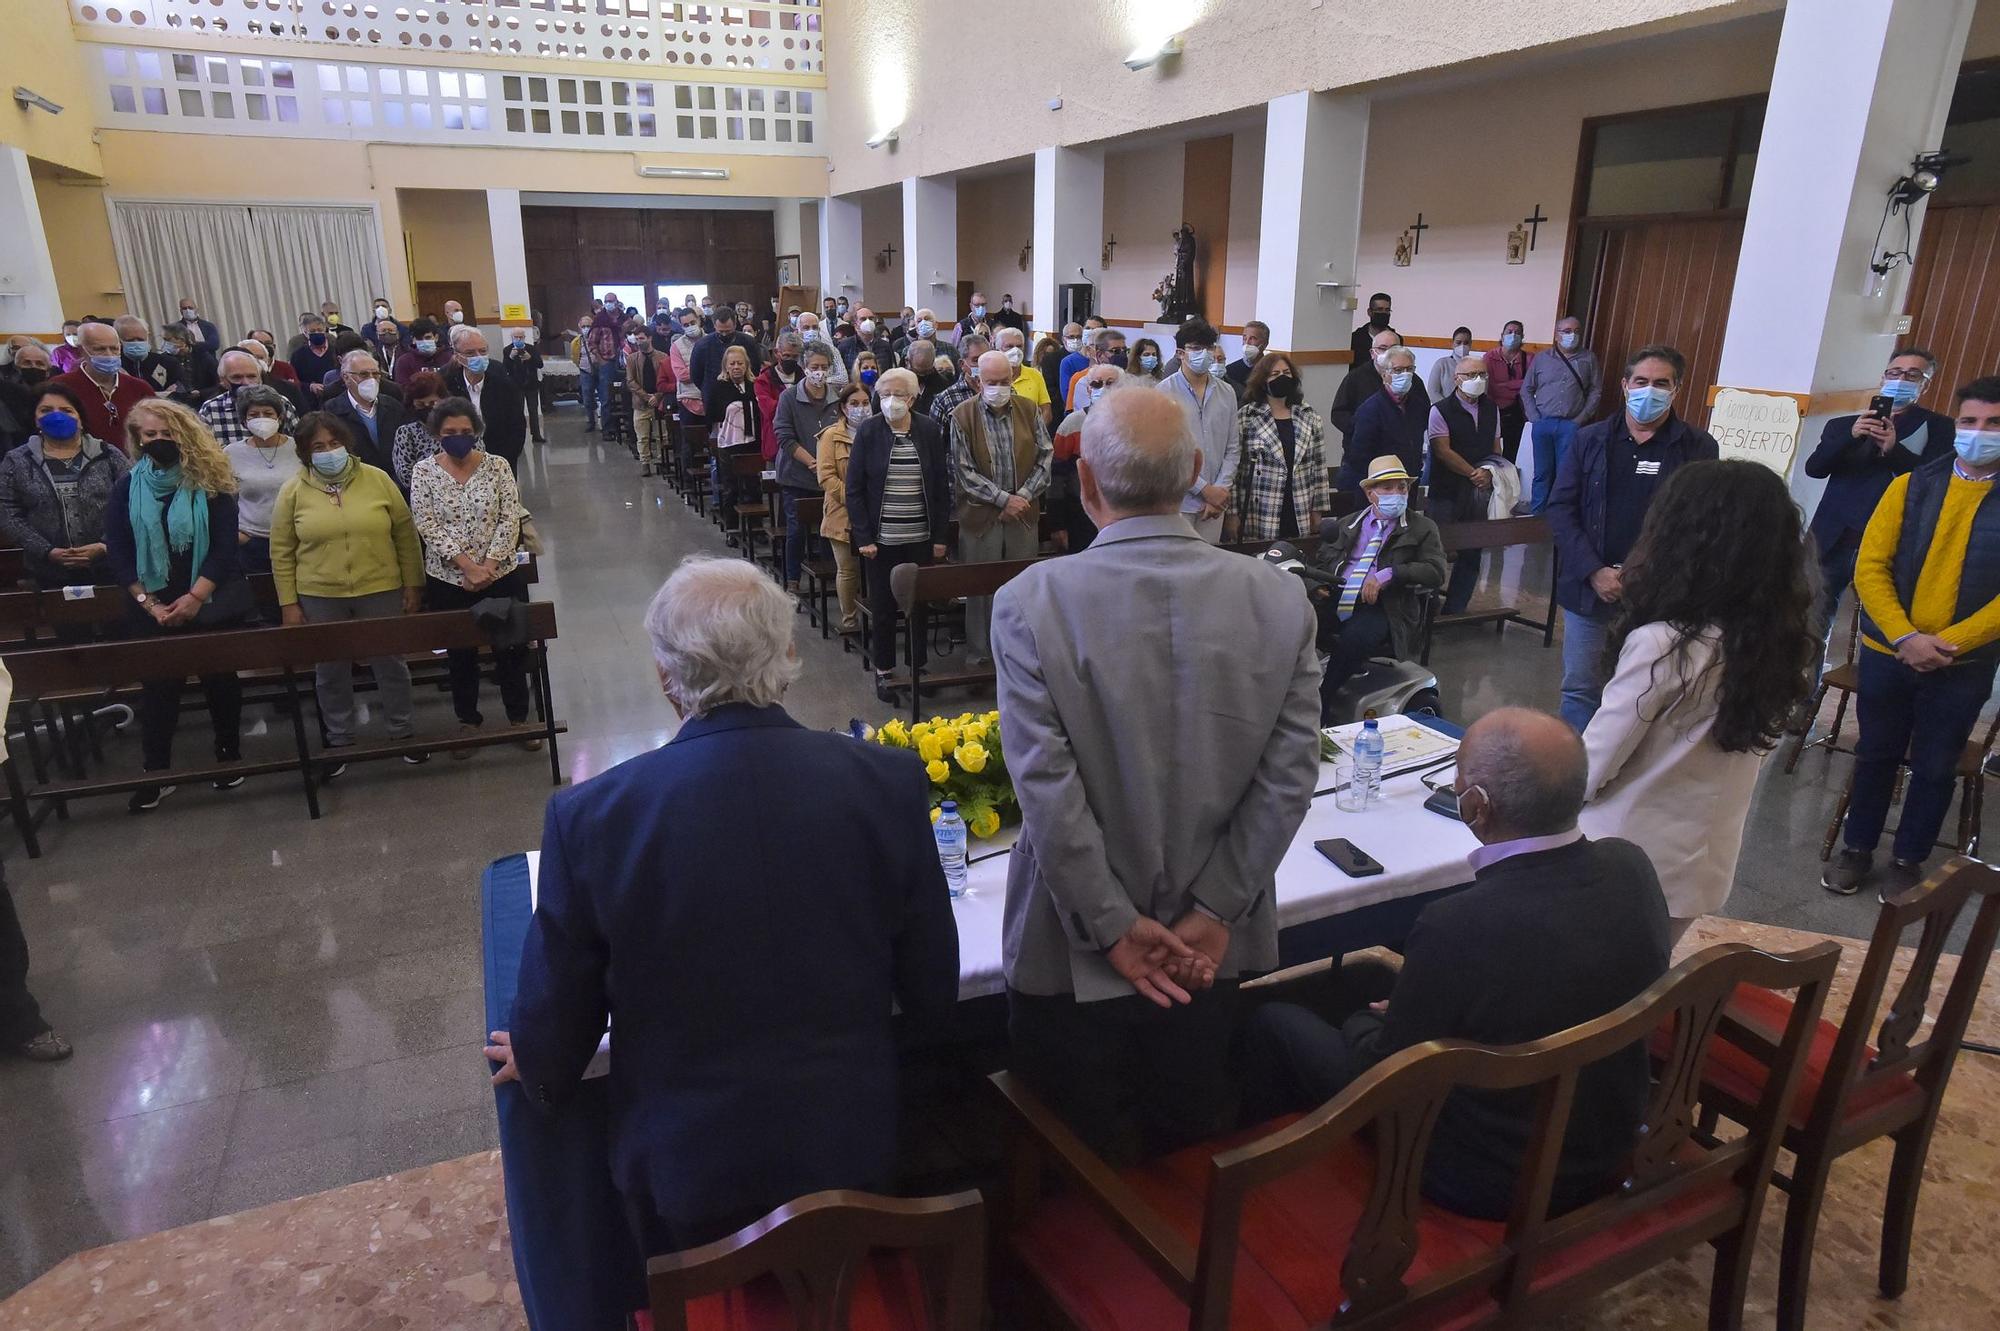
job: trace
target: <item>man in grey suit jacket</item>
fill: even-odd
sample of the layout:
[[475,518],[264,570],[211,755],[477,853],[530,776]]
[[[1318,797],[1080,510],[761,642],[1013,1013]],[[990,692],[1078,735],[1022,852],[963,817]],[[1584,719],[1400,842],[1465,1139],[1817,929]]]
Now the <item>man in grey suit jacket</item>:
[[1277,965],[1274,871],[1305,815],[1318,771],[1318,673],[1314,616],[1299,585],[1261,562],[1207,546],[1179,510],[1202,460],[1184,414],[1172,397],[1136,387],[1113,390],[1094,406],[1085,427],[1078,476],[1083,506],[1102,530],[1087,552],[1036,566],[1000,590],[994,603],[993,640],[1003,740],[1025,822],[1010,862],[1004,942],[1014,1066],[1093,1147],[1112,1156],[1159,1153],[1216,1130],[1229,1100],[1226,1064],[1239,978]]

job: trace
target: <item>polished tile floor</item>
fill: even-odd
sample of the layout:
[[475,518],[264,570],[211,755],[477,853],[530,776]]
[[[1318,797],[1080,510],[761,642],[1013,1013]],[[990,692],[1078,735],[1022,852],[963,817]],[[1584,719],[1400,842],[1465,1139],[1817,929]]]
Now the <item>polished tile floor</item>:
[[[94,801],[44,831],[45,858],[30,862],[10,843],[7,868],[34,954],[33,989],[79,1053],[59,1068],[0,1062],[0,1293],[9,1292],[78,1250],[495,1146],[493,1113],[477,1050],[483,1034],[476,882],[489,859],[537,845],[550,776],[545,756],[488,749],[466,762],[358,765],[324,794],[326,817],[308,821],[296,787],[270,779],[227,794],[183,788],[149,817],[128,817],[121,801]],[[661,579],[688,553],[726,553],[719,536],[659,482],[640,481],[631,458],[584,434],[575,407],[555,413],[549,446],[529,450],[523,486],[549,546],[538,594],[559,607],[553,674],[566,777],[578,781],[666,740],[675,722],[658,689],[639,620]],[[1873,897],[1831,898],[1816,886],[1818,844],[1845,766],[1816,752],[1789,778],[1772,763],[1758,789],[1731,916],[1822,932],[1865,937],[1875,916]],[[1442,634],[1433,660],[1449,715],[1468,720],[1504,702],[1554,707],[1558,657],[1522,628]],[[856,658],[799,620],[806,670],[790,701],[799,719],[823,728],[891,714],[873,695]],[[1490,570],[1483,596],[1539,601],[1547,564],[1514,550]],[[249,748],[283,742],[269,713],[251,710]],[[419,728],[452,724],[443,695],[420,698]],[[137,767],[136,738],[118,738],[107,761]],[[181,742],[204,748],[201,716],[192,715]],[[952,711],[984,700],[945,695]]]

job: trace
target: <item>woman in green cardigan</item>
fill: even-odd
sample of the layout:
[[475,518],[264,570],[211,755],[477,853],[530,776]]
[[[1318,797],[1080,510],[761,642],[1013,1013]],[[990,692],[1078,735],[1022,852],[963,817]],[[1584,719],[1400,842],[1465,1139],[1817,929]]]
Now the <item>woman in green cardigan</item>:
[[[348,425],[330,413],[314,412],[301,419],[293,436],[304,470],[285,485],[275,504],[271,525],[271,565],[283,622],[288,625],[415,613],[420,609],[424,574],[421,546],[409,509],[393,477],[357,458]],[[315,683],[327,749],[334,750],[353,745],[354,700],[351,662],[323,662],[315,667]],[[414,732],[410,672],[400,657],[386,656],[369,660],[390,739],[406,739]],[[425,762],[425,755],[407,755],[405,763]],[[337,763],[326,775],[337,775],[344,765]]]

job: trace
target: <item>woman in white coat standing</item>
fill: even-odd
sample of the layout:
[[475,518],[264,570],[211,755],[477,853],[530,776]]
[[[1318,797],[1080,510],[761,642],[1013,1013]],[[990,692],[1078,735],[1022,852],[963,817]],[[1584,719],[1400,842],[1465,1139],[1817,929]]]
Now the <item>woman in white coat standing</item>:
[[1579,822],[1588,836],[1630,839],[1649,854],[1666,897],[1675,942],[1700,915],[1719,910],[1730,893],[1754,786],[1763,757],[1780,741],[1788,711],[1809,692],[1816,642],[1812,634],[1816,570],[1804,540],[1801,514],[1780,477],[1758,463],[1710,460],[1676,469],[1655,497],[1624,569],[1620,616],[1606,647],[1617,661],[1601,707],[1582,735],[1589,757],[1589,802]]

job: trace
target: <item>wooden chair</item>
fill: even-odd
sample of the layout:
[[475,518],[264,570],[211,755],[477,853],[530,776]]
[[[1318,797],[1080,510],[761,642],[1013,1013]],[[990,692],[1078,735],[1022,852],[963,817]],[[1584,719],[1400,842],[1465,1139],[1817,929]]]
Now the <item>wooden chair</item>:
[[984,1211],[978,1192],[907,1200],[836,1190],[817,1193],[787,1204],[723,1240],[648,1261],[647,1282],[653,1331],[909,1331],[981,1331],[984,1319]]
[[[1952,843],[1937,843],[1971,857],[1978,853],[1983,813],[1983,785],[1986,777],[1985,764],[2000,736],[2000,712],[1989,723],[1982,739],[1967,741],[1956,766],[1956,777],[1960,785],[1959,813],[1956,827],[1957,839]],[[1823,838],[1820,860],[1829,860],[1851,803],[1853,787],[1853,775],[1851,770]],[[1892,801],[1900,799],[1907,768],[1906,761],[1899,769]]]
[[731,521],[739,552],[752,562],[757,562],[757,547],[760,540],[769,542],[771,538],[770,522],[774,507],[769,494],[764,491],[764,461],[758,448],[754,445],[730,451],[725,472],[725,485],[734,484],[734,499],[729,505]]
[[809,536],[801,564],[800,599],[807,609],[809,622],[817,626],[823,640],[828,636],[828,604],[836,588],[837,566],[819,533],[824,515],[824,497],[798,500],[796,508],[799,522]]
[[990,684],[995,678],[992,668],[928,674],[915,663],[916,646],[925,630],[927,606],[966,598],[990,595],[1041,560],[1037,559],[987,561],[965,564],[900,565],[891,572],[891,587],[901,613],[909,626],[905,659],[909,667],[912,723],[922,719],[924,688],[952,687]]
[[[1774,1183],[1789,1194],[1780,1268],[1777,1323],[1781,1331],[1802,1331],[1805,1325],[1814,1239],[1831,1167],[1840,1157],[1884,1136],[1894,1143],[1883,1222],[1878,1282],[1884,1298],[1896,1298],[1905,1290],[1915,1209],[1932,1133],[1956,1058],[2000,931],[2000,871],[1968,858],[1956,858],[1911,891],[1883,903],[1849,1006],[1839,1026],[1818,1020],[1783,1131],[1783,1145],[1797,1157],[1791,1175],[1775,1174]],[[1775,1036],[1788,1028],[1793,1006],[1779,995],[1755,988],[1742,990],[1729,1002],[1718,1040],[1710,1051],[1702,1076],[1700,1135],[1711,1137],[1719,1116],[1743,1123],[1762,1100]],[[1916,1039],[1931,1001],[1937,965],[1947,940],[1973,896],[1980,898],[1955,975],[1944,991],[1935,1023],[1923,1039]],[[1918,924],[1922,926],[1909,971],[1879,1025],[1874,1044],[1868,1043],[1902,939]]]
[[[1807,703],[1808,720],[1806,727],[1794,737],[1784,768],[1786,775],[1794,773],[1805,749],[1824,747],[1834,752],[1852,752],[1838,744],[1849,704],[1858,690],[1858,668],[1856,656],[1861,637],[1859,597],[1857,593],[1850,614],[1849,634],[1844,662],[1822,672],[1820,682]],[[1808,742],[1808,736],[1817,719],[1828,690],[1838,690],[1839,696],[1833,724],[1823,736]]]
[[[1021,1293],[1055,1324],[1101,1331],[1342,1328],[1540,1326],[1580,1300],[1706,1242],[1716,1251],[1708,1324],[1739,1328],[1756,1233],[1782,1126],[1840,950],[1827,942],[1782,958],[1736,943],[1706,949],[1613,1013],[1547,1039],[1504,1049],[1443,1040],[1400,1051],[1313,1112],[1119,1173],[1108,1168],[1021,1083],[1005,1072],[992,1079],[1013,1108],[1014,1157],[1006,1208],[1005,1251],[1024,1276]],[[1664,1026],[1670,1054],[1637,1133],[1628,1169],[1607,1195],[1557,1217],[1548,1213],[1578,1077],[1588,1066],[1646,1040]],[[1495,1223],[1458,1216],[1422,1199],[1421,1182],[1433,1126],[1447,1097],[1460,1089],[1520,1092],[1533,1113],[1509,1219]],[[1742,1135],[1725,1144],[1693,1139],[1699,1075],[1726,1003],[1742,984],[1798,991],[1771,1074]],[[1048,1200],[1034,1198],[1044,1162],[1056,1166],[1071,1190]]]

